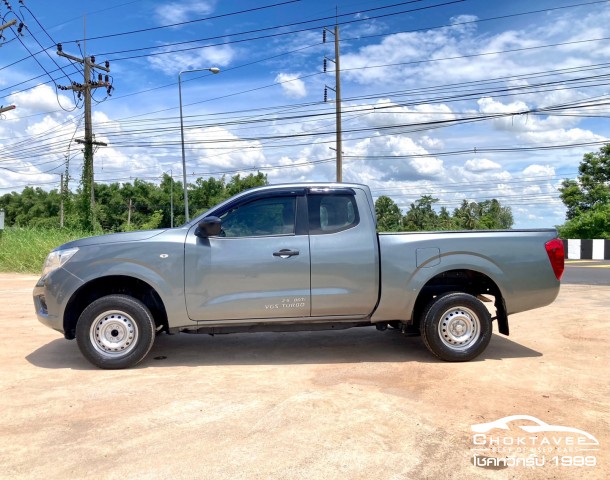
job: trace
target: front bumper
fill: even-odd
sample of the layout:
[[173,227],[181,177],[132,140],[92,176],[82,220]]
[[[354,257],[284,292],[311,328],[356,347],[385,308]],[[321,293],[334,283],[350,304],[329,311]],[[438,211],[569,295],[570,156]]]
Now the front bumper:
[[60,268],[40,278],[33,289],[33,301],[36,315],[39,321],[44,325],[65,335],[64,322],[64,315],[67,304],[75,291],[82,285],[82,281],[68,272],[64,268]]

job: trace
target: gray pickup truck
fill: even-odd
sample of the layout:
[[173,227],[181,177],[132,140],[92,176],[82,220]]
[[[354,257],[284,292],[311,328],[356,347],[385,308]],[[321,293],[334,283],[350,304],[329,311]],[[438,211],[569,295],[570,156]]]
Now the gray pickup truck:
[[130,367],[143,360],[152,347],[156,334],[181,332],[214,334],[263,331],[297,331],[372,326],[384,331],[389,325],[407,334],[421,334],[426,347],[442,361],[467,361],[477,356],[488,346],[492,333],[492,320],[497,320],[499,333],[509,335],[508,315],[544,306],[556,299],[564,266],[564,248],[554,229],[493,231],[398,233],[377,233],[374,204],[369,188],[360,184],[322,184],[271,185],[242,192],[179,228],[114,234],[86,238],[64,244],[50,253],[32,295],[38,320],[76,342],[84,356],[97,367],[112,369]]

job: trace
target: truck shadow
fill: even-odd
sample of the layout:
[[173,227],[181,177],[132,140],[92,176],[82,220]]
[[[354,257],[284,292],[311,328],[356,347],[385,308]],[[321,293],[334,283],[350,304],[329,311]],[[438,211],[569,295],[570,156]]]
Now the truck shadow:
[[[405,337],[395,330],[377,332],[371,328],[357,328],[352,330],[287,333],[254,333],[223,335],[159,335],[145,360],[135,368],[171,367],[176,366],[251,365],[327,364],[340,363],[396,362],[444,363],[429,354],[420,337]],[[27,361],[40,368],[85,370],[94,369],[81,355],[75,342],[57,339],[39,348],[26,357]],[[494,334],[487,350],[472,362],[501,359],[541,357],[541,353],[512,341],[505,337]]]

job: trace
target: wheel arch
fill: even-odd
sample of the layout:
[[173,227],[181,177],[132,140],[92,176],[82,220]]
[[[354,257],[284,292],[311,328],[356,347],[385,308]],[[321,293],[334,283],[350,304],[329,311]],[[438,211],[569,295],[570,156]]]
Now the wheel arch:
[[467,268],[454,268],[437,273],[426,282],[419,291],[413,306],[411,320],[418,328],[421,315],[433,298],[452,292],[466,293],[478,298],[486,294],[494,297],[494,305],[496,309],[496,317],[500,333],[507,335],[509,334],[507,311],[503,294],[498,284],[488,275],[478,270]]
[[141,279],[124,275],[110,275],[93,279],[83,285],[75,291],[66,305],[64,313],[64,334],[66,339],[74,339],[76,334],[76,325],[81,314],[88,305],[99,298],[113,294],[121,294],[130,296],[139,300],[148,308],[153,316],[157,328],[162,327],[166,332],[169,328],[167,310],[158,292],[150,285]]

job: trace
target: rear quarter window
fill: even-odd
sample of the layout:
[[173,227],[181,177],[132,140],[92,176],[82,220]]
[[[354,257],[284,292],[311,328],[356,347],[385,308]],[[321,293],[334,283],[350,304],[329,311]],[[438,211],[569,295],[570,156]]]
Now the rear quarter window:
[[326,234],[335,233],[355,227],[359,222],[359,214],[354,196],[350,194],[339,194],[317,195],[308,195],[308,206],[310,234]]

